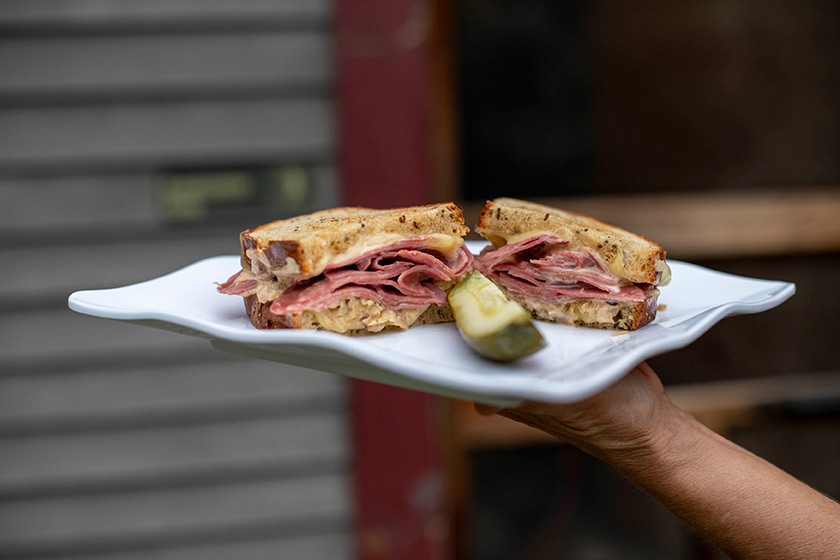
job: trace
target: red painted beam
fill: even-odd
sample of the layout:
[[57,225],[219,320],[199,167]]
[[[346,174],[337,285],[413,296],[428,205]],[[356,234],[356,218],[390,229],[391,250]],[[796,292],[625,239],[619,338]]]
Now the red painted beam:
[[346,202],[350,204],[366,204],[382,208],[430,203],[432,196],[430,161],[429,116],[430,79],[428,66],[426,2],[407,0],[337,0],[338,81],[337,86],[339,157],[342,184]]
[[[406,0],[336,0],[338,90],[337,94],[340,177],[344,204],[383,208],[432,203],[430,148],[428,47],[426,3]],[[362,381],[352,381],[350,398],[353,447],[353,482],[357,547],[356,557],[362,560],[427,560],[448,558],[448,525],[444,507],[443,476],[439,437],[439,401],[429,395]]]
[[353,381],[351,387],[351,425],[353,434],[355,519],[357,543],[357,558],[365,560],[427,560],[448,558],[448,521],[444,507],[444,478],[438,441],[438,401],[428,395],[362,381]]

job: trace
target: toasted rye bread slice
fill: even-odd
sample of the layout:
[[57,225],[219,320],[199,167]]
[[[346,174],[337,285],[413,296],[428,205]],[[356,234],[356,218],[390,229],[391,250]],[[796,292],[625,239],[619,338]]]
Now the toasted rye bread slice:
[[311,277],[321,273],[328,263],[356,257],[367,249],[410,238],[433,234],[440,234],[454,238],[460,238],[470,231],[464,224],[463,213],[458,206],[451,202],[431,205],[383,210],[355,207],[342,207],[269,223],[240,234],[243,268],[257,272],[270,270],[277,276]]
[[531,202],[508,198],[499,198],[487,203],[481,212],[476,231],[499,248],[508,243],[543,233],[553,234],[568,242],[569,248],[588,247],[598,253],[610,271],[618,277],[637,283],[656,283],[666,257],[666,251],[656,243],[622,229],[582,215]]
[[[326,321],[324,315],[307,310],[299,313],[280,315],[270,312],[270,303],[260,303],[254,295],[244,298],[245,308],[254,326],[261,329],[281,329],[285,328],[300,329],[325,330],[351,335],[401,329],[424,324],[431,324],[455,321],[450,307],[433,304],[424,310],[403,310],[391,311],[371,301],[360,298],[351,298],[342,302],[342,306],[349,309],[343,316]],[[360,306],[368,309],[368,314],[362,315],[353,312],[353,308]],[[371,321],[371,317],[378,318]]]

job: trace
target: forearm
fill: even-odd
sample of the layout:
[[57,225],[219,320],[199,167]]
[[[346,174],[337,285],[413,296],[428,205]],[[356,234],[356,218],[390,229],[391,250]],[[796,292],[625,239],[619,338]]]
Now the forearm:
[[530,402],[498,413],[550,433],[609,463],[652,495],[706,538],[715,543],[735,559],[768,560],[815,560],[840,558],[840,505],[798,481],[772,465],[714,433],[670,403],[658,378],[650,367],[643,362],[607,390],[585,401],[563,405]]
[[656,498],[705,537],[719,546],[734,558],[765,559],[816,559],[840,557],[840,505],[740,447],[710,431],[694,419],[667,403],[658,430],[643,449],[589,450],[604,459]]

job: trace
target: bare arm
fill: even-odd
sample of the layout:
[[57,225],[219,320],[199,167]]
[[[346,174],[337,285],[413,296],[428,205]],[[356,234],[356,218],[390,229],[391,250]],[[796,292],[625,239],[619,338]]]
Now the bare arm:
[[528,403],[498,413],[550,433],[609,463],[657,499],[702,535],[736,559],[840,559],[840,505],[770,464],[706,428],[695,419],[674,406],[666,397],[660,381],[647,364],[641,364],[613,387],[583,402],[566,405]]

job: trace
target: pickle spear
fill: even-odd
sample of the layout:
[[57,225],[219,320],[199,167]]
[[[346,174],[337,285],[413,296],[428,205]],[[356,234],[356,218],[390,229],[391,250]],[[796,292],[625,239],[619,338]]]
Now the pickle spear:
[[512,361],[531,355],[546,346],[545,340],[533,323],[528,312],[516,302],[508,300],[499,288],[479,272],[473,271],[461,280],[449,293],[448,299],[462,337],[472,349],[484,357],[498,361]]

